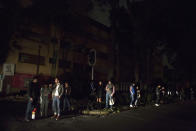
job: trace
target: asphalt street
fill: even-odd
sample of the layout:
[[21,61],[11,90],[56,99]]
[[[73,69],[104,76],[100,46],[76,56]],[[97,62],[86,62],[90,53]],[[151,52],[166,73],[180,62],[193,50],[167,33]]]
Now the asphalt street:
[[23,114],[25,107],[24,103],[10,103],[5,101],[0,103],[1,107],[0,118],[1,126],[0,130],[3,131],[53,131],[57,131],[61,130],[66,131],[122,131],[180,131],[196,131],[196,101],[189,101],[181,103],[162,105],[159,107],[149,106],[129,109],[129,110],[118,113],[112,113],[108,115],[102,116],[104,115],[100,116],[94,115],[95,116],[87,115],[71,114],[67,115],[63,115],[60,120],[57,121],[51,118],[39,119],[28,122],[24,122],[23,118],[24,118]]

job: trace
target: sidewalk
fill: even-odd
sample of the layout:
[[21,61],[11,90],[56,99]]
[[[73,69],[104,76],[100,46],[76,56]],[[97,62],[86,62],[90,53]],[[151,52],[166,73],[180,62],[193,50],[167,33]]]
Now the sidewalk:
[[32,121],[28,123],[16,119],[12,116],[15,112],[11,113],[9,117],[13,117],[11,118],[2,120],[0,124],[4,123],[3,127],[10,131],[20,131],[25,130],[32,131],[36,130],[37,131],[41,131],[45,130],[50,131],[56,130],[77,131],[106,131],[110,130],[115,131],[131,131],[129,130],[140,131],[144,130],[157,131],[195,131],[196,127],[195,122],[196,124],[196,101],[188,101],[184,103],[180,103],[161,105],[160,107],[148,106],[136,108],[132,108],[128,110],[117,113],[111,113],[107,115],[100,115],[102,116],[94,115],[85,115],[71,114],[63,115],[59,121],[53,120],[49,118],[40,119]]
[[24,102],[28,99],[27,98],[26,96],[22,96],[16,95],[17,96],[12,95],[10,96],[8,96],[0,97],[0,101],[11,101],[15,102],[13,101],[18,102]]

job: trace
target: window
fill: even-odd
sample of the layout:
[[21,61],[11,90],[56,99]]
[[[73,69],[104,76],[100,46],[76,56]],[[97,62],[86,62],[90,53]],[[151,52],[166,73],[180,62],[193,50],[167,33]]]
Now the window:
[[24,53],[19,53],[19,62],[23,63],[38,64],[39,62],[39,65],[45,65],[45,57],[41,56],[35,55]]

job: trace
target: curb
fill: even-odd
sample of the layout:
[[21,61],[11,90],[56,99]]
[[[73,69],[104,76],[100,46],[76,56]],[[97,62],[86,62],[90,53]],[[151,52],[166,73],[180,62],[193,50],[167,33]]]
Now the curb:
[[109,111],[99,110],[84,110],[83,109],[82,114],[87,115],[106,115],[110,113]]

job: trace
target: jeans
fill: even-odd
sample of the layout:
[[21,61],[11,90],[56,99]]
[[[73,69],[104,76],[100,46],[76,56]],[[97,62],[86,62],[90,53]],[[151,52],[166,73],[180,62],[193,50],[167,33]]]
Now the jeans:
[[137,97],[135,101],[135,106],[139,105],[137,104],[140,103],[140,98]]
[[156,96],[156,104],[159,104],[160,96],[158,93]]
[[31,115],[33,108],[32,101],[29,99],[27,106],[26,112],[25,115],[25,119],[29,119],[31,116]]
[[66,97],[68,96],[64,97],[63,102],[63,109],[64,111],[67,105],[68,110],[70,110],[70,103],[68,97]]
[[43,115],[46,116],[48,115],[48,105],[49,101],[48,100],[48,96],[44,96],[43,98],[42,96],[42,102],[40,106],[41,114],[42,117]]
[[54,115],[56,115],[60,116],[60,98],[58,96],[54,96],[53,99],[52,107],[53,109]]
[[[108,108],[109,102],[109,100],[113,99],[112,98],[111,93],[108,93],[107,91],[106,96],[106,104],[105,108]],[[110,108],[112,108],[112,105],[110,105]]]
[[130,95],[131,101],[130,105],[133,105],[134,103],[134,94],[132,92]]

